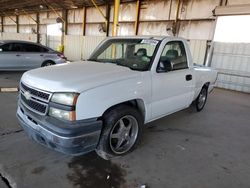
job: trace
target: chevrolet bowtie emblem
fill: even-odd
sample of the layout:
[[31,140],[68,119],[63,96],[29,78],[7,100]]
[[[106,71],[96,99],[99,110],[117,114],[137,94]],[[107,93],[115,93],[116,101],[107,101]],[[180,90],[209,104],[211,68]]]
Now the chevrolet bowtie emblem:
[[29,100],[31,99],[31,93],[29,91],[25,91],[24,94],[23,94],[26,99]]

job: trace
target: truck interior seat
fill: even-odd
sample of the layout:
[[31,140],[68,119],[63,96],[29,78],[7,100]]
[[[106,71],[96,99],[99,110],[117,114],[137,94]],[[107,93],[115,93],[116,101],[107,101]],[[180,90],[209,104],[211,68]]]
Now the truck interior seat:
[[136,53],[136,56],[141,56],[139,57],[143,56],[147,56],[147,50],[144,48],[139,48]]

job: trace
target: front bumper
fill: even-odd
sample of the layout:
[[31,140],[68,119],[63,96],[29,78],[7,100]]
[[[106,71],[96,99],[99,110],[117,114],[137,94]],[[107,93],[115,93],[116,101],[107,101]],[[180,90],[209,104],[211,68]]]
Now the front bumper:
[[71,123],[69,122],[58,120],[52,117],[39,115],[29,110],[19,103],[17,111],[17,117],[20,124],[28,135],[33,139],[39,143],[48,147],[66,154],[77,155],[83,154],[94,150],[98,143],[101,131],[102,125],[102,121],[97,120],[96,118],[87,120],[76,121]]

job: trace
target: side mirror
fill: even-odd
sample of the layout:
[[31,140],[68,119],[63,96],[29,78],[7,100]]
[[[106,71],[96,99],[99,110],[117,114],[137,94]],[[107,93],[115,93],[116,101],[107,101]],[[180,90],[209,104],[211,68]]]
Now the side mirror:
[[173,70],[173,68],[172,64],[170,60],[163,60],[161,59],[158,65],[157,70],[158,73],[168,72]]

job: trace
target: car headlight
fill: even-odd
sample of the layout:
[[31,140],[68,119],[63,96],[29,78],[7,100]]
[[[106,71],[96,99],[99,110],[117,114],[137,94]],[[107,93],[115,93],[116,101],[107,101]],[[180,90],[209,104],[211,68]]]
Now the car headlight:
[[70,106],[74,106],[76,103],[76,102],[78,95],[77,93],[54,93],[52,96],[51,101],[57,103]]
[[54,108],[55,107],[50,107],[49,110],[49,115],[54,117],[57,118],[66,120],[71,121],[72,121],[76,120],[76,116],[75,111],[68,111],[60,109]]
[[70,121],[74,121],[76,120],[76,116],[75,107],[77,99],[79,95],[78,93],[54,93],[51,98],[51,105],[49,109],[49,116],[52,116],[59,119],[62,119]]

